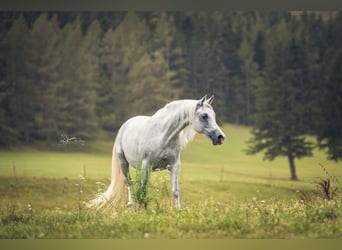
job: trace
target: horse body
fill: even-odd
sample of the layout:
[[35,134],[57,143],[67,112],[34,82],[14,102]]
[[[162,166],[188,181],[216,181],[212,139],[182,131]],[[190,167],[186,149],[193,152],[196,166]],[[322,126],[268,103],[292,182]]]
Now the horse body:
[[180,166],[180,154],[181,150],[194,136],[197,132],[205,134],[211,139],[214,145],[222,144],[225,136],[216,123],[214,111],[211,106],[212,98],[207,99],[206,96],[199,100],[180,100],[171,102],[151,116],[136,116],[126,121],[119,130],[114,144],[112,160],[112,178],[111,183],[106,192],[100,195],[89,203],[89,207],[101,207],[109,200],[118,198],[123,182],[128,186],[128,206],[133,203],[131,181],[129,173],[129,165],[142,170],[142,187],[146,187],[151,171],[159,169],[169,169],[171,178],[172,192],[175,199],[175,204],[176,208],[180,208],[180,203],[178,185],[178,174]]

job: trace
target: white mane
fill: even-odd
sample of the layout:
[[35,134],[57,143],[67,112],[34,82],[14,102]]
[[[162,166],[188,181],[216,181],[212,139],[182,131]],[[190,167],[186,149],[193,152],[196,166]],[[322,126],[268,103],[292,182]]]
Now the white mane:
[[188,143],[195,137],[196,133],[196,131],[191,127],[193,126],[187,126],[186,128],[181,131],[179,136],[180,142],[182,148],[185,148]]
[[198,100],[176,100],[178,101],[173,101],[167,104],[161,109],[156,112],[152,117],[157,118],[164,123],[165,121],[165,127],[172,128],[175,130],[180,127],[185,125],[184,130],[183,128],[179,134],[179,140],[182,148],[184,148],[194,137],[196,133],[192,126],[192,123],[195,116],[195,111]]

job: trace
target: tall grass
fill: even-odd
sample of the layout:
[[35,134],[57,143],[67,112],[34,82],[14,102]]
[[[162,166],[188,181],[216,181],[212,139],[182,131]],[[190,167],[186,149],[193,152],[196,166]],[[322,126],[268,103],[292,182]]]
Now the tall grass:
[[47,210],[41,212],[35,211],[34,207],[9,206],[1,209],[0,238],[115,238],[128,239],[151,238],[288,238],[336,238],[341,237],[342,230],[341,211],[341,202],[316,198],[308,204],[293,200],[287,201],[271,200],[267,201],[254,199],[244,203],[220,202],[209,200],[195,204],[187,204],[179,212],[167,206],[143,209],[121,207],[115,211],[104,211],[100,212],[85,210],[80,213],[74,209],[70,211],[61,209]]

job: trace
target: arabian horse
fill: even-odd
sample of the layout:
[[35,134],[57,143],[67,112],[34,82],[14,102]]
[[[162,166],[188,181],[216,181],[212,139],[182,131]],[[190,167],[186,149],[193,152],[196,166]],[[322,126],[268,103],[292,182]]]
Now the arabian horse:
[[128,205],[133,205],[132,192],[132,183],[129,172],[129,165],[141,169],[141,185],[146,191],[146,187],[151,171],[166,169],[170,171],[172,190],[176,208],[180,210],[180,197],[178,183],[178,175],[180,167],[180,150],[195,136],[196,132],[203,134],[210,138],[213,145],[219,145],[223,143],[225,135],[216,122],[215,117],[215,113],[211,105],[214,96],[208,98],[205,96],[199,100],[178,100],[170,102],[160,109],[153,116],[136,116],[126,121],[119,130],[115,140],[112,156],[112,171],[111,182],[107,190],[99,195],[88,203],[88,208],[99,208],[110,202],[117,202],[123,187],[126,183],[128,190]]

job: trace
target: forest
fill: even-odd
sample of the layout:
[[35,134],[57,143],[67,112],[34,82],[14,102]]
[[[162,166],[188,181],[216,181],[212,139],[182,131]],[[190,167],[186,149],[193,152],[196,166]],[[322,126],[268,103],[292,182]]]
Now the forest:
[[[97,138],[102,130],[113,134],[128,117],[140,114],[151,114],[171,100],[185,98],[198,99],[207,94],[215,94],[214,106],[219,123],[231,123],[252,126],[254,138],[248,152],[253,153],[268,148],[265,158],[273,159],[279,153],[294,158],[310,155],[311,147],[318,147],[326,151],[330,159],[339,160],[342,156],[342,12],[299,12],[234,11],[230,12],[208,11],[139,12],[129,11],[111,11],[107,12],[0,12],[0,145],[3,147],[34,143],[40,141],[50,144],[58,141],[61,134],[80,137],[87,140]],[[309,134],[318,138],[314,145],[302,139]],[[276,139],[278,147],[271,145]]]

